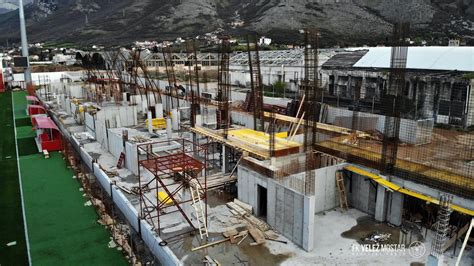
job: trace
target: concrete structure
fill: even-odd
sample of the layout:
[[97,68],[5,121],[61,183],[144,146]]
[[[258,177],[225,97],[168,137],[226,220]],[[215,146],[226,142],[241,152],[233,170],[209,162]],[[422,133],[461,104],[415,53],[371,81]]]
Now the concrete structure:
[[[286,83],[287,90],[293,91],[297,91],[299,82],[303,76],[303,71],[304,49],[290,49],[292,50],[259,51],[260,63],[260,67],[263,79],[262,80],[263,84],[267,85],[271,85],[278,81]],[[248,54],[244,52],[240,52],[231,57],[230,62],[231,84],[238,86],[250,87],[250,75],[248,61]],[[334,50],[324,50],[320,50],[319,61],[320,66],[334,54]]]
[[[155,70],[165,74],[166,70],[165,61],[162,53],[151,53],[149,54],[143,54],[142,59],[150,70]],[[197,53],[197,66],[199,70],[217,70],[218,62],[218,53]],[[189,64],[194,65],[194,55],[189,56],[185,53],[172,53],[172,59],[175,71],[189,71]]]
[[[413,102],[416,107],[410,113],[408,118],[413,120],[426,119],[433,119],[435,123],[459,125],[467,127],[472,125],[472,110],[474,106],[471,75],[474,71],[472,63],[474,56],[474,49],[470,47],[410,47],[408,51],[406,75],[406,87],[404,91],[405,96]],[[323,64],[321,71],[324,80],[329,81],[324,84],[324,101],[332,105],[351,108],[352,101],[356,96],[359,100],[359,107],[361,111],[375,113],[379,112],[381,95],[386,87],[389,78],[388,71],[390,60],[390,47],[378,47],[363,49],[353,49],[339,53]]]
[[[383,131],[385,117],[369,112],[359,114],[358,132],[349,130],[353,125],[345,118],[354,116],[354,112],[342,104],[327,107],[325,116],[318,125],[317,144],[322,147],[341,148],[338,156],[316,150],[310,165],[301,146],[305,137],[297,129],[293,138],[276,138],[276,148],[282,143],[293,148],[291,152],[279,153],[269,156],[269,134],[264,132],[252,133],[258,136],[232,134],[253,128],[253,115],[235,108],[231,112],[232,124],[225,139],[221,129],[215,130],[217,116],[214,89],[207,90],[208,102],[202,104],[194,129],[189,127],[189,101],[185,98],[177,99],[163,94],[161,102],[155,101],[151,94],[134,95],[118,100],[106,98],[100,102],[93,102],[99,86],[82,86],[81,82],[66,82],[71,79],[61,79],[62,75],[51,74],[52,85],[48,94],[40,90],[37,95],[48,106],[50,114],[64,135],[72,144],[84,163],[94,176],[91,180],[95,180],[114,203],[154,257],[163,265],[198,264],[207,255],[225,264],[241,263],[244,259],[251,264],[280,263],[276,258],[288,252],[288,264],[306,264],[321,260],[327,264],[342,263],[331,256],[336,253],[348,263],[369,264],[367,258],[347,254],[359,239],[342,238],[343,232],[350,232],[366,214],[379,222],[399,226],[406,222],[404,217],[405,207],[411,196],[390,190],[366,177],[343,169],[349,165],[362,166],[342,159],[343,155],[367,152],[381,143],[365,132],[373,128]],[[159,219],[146,217],[147,213],[157,212],[142,206],[143,200],[136,192],[144,188],[143,184],[153,181],[153,172],[139,162],[150,158],[171,156],[181,149],[186,150],[194,160],[201,156],[195,149],[175,141],[177,137],[198,143],[206,147],[208,160],[207,169],[198,170],[200,176],[207,171],[210,199],[207,204],[209,239],[200,239],[199,234],[177,237],[197,223],[198,218],[189,204],[182,208],[191,221],[187,222],[176,207]],[[278,235],[278,239],[289,244],[267,241],[268,250],[260,246],[252,247],[258,254],[247,253],[250,240],[246,240],[240,245],[227,243],[192,252],[191,248],[222,239],[220,234],[231,229],[239,229],[249,226],[248,219],[258,219]],[[422,148],[432,139],[433,117],[424,120],[402,119],[401,126],[408,134],[399,136],[406,144]],[[437,199],[444,189],[391,175],[382,178],[400,186]],[[344,212],[340,207],[340,193],[335,181],[336,172],[342,172],[350,210]],[[235,198],[249,205],[253,216],[236,214],[225,206]],[[149,128],[145,125],[145,118],[166,118],[166,130]],[[158,192],[164,192],[161,188],[150,188],[145,194],[154,205],[160,202]],[[465,208],[473,208],[473,199],[456,195],[454,203]],[[175,190],[186,176],[175,175],[164,184]],[[279,117],[278,132],[289,132],[291,127],[284,119],[297,119],[293,117]],[[413,257],[403,255],[396,258],[388,258],[392,263],[413,262]],[[245,99],[246,93],[235,90],[230,94],[234,102]],[[290,100],[266,97],[265,103],[284,105]],[[171,116],[163,112],[171,101],[179,101],[179,108],[171,108]],[[190,200],[192,196],[186,191],[175,195],[175,199],[183,201]],[[402,160],[412,162],[430,157],[410,158],[409,148]],[[367,51],[351,53],[352,63]],[[361,138],[357,144],[349,140],[364,134],[368,140]],[[273,78],[284,72],[272,72],[270,65],[268,74]],[[245,62],[236,60],[245,76]],[[123,168],[117,168],[117,163],[124,153]],[[464,162],[458,170],[462,172],[470,167]],[[294,66],[294,71],[301,74],[301,66]],[[323,67],[322,74],[335,70]],[[163,87],[165,83],[157,80],[158,87]],[[373,222],[369,230],[380,226]],[[422,165],[430,170],[437,166]],[[355,72],[354,62],[348,68]],[[155,106],[155,115],[148,109]],[[374,146],[365,147],[370,140]],[[378,174],[374,169],[364,168],[369,171]],[[161,146],[152,146],[159,141]],[[330,75],[323,82],[331,80]],[[335,57],[344,60],[348,58]]]

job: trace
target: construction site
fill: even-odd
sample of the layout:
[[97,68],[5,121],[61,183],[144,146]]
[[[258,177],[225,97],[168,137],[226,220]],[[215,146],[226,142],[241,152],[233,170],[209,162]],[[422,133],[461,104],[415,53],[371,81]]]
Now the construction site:
[[[474,47],[467,47],[451,51],[460,57],[443,65],[442,51],[429,50],[430,55],[439,59],[428,68],[417,63],[424,48],[405,45],[406,25],[395,25],[391,47],[350,49],[344,52],[318,50],[321,35],[317,29],[306,29],[302,35],[303,48],[290,52],[261,52],[256,38],[248,37],[247,52],[234,53],[228,37],[221,36],[218,54],[201,54],[193,39],[188,41],[179,57],[168,47],[146,57],[140,49],[122,49],[80,54],[84,71],[33,75],[33,89],[28,89],[26,110],[34,130],[34,153],[41,153],[41,160],[60,152],[82,187],[84,195],[99,215],[97,221],[108,229],[117,247],[131,265],[309,265],[313,264],[400,265],[473,265],[474,255],[472,232],[474,211],[474,133],[471,126],[474,120]],[[276,80],[288,83],[285,97],[269,96],[264,88]]]

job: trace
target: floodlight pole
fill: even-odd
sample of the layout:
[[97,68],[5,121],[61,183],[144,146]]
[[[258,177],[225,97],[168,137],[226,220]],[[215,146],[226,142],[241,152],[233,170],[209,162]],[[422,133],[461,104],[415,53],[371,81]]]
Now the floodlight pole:
[[29,59],[28,46],[26,31],[25,20],[23,4],[23,0],[19,0],[19,12],[20,26],[21,36],[22,56],[26,58],[27,62],[27,66],[24,71],[24,77],[27,89],[29,94],[33,94],[32,83],[31,71],[29,63]]

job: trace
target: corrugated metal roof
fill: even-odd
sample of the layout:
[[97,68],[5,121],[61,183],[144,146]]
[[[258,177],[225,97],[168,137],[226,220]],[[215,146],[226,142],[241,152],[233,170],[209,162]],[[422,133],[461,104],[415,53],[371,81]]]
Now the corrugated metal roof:
[[36,129],[54,129],[58,130],[57,126],[55,124],[49,117],[45,116],[34,116],[33,119]]
[[[434,70],[452,70],[474,72],[474,47],[444,47],[408,47],[407,65],[407,69]],[[391,47],[375,47],[373,48],[364,48],[369,50],[369,52],[354,64],[354,67],[369,68],[390,68]]]
[[356,51],[348,52],[343,52],[336,54],[333,56],[323,64],[323,68],[349,68],[351,67],[363,57],[368,51],[369,50],[360,50]]

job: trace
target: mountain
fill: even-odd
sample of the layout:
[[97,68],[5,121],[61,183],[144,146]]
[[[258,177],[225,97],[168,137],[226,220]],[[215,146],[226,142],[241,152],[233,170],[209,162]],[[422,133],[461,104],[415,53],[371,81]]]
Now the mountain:
[[[292,42],[299,40],[298,29],[314,26],[321,28],[323,45],[350,45],[377,44],[387,39],[391,32],[392,24],[398,20],[410,21],[412,37],[438,41],[454,37],[462,37],[471,45],[474,37],[474,0],[307,0],[36,0],[25,7],[29,42],[52,41],[61,43],[68,42],[83,44],[127,44],[137,40],[171,40],[177,37],[192,37],[219,29],[235,35],[250,33],[266,34],[279,41]],[[0,44],[8,38],[11,42],[18,40],[18,13],[14,11],[0,15]],[[0,0],[2,4],[13,0]]]
[[[18,7],[18,0],[0,0],[0,14],[7,13],[11,11],[16,10]],[[33,2],[33,0],[24,0],[23,3],[26,4]]]

